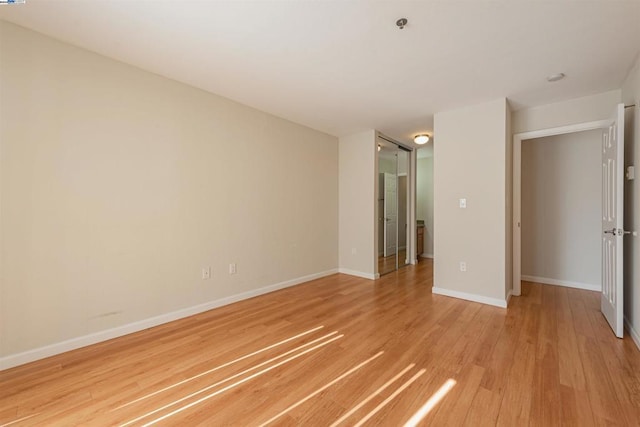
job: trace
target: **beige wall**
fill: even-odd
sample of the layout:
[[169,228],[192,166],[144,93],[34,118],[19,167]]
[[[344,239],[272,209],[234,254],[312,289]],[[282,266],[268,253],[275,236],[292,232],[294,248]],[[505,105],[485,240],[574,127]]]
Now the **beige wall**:
[[433,256],[433,237],[434,233],[433,224],[433,214],[434,210],[433,203],[433,157],[417,158],[417,197],[416,214],[417,220],[425,220],[424,247],[423,256]]
[[512,133],[518,133],[550,128],[605,119],[610,117],[616,105],[620,102],[621,96],[620,90],[614,90],[561,102],[531,108],[514,111],[512,115]]
[[[627,105],[635,104],[637,106],[626,109],[625,119],[628,123],[626,127],[625,138],[625,166],[635,165],[636,171],[636,178],[632,181],[625,181],[625,229],[640,232],[640,186],[637,182],[640,178],[640,56],[624,83],[622,89],[622,100]],[[624,294],[625,302],[625,321],[635,340],[636,344],[640,347],[640,237],[626,236],[625,241],[625,290]]]
[[[437,231],[434,242],[434,292],[452,295],[497,305],[505,306],[506,262],[506,200],[508,196],[506,192],[507,143],[509,139],[507,133],[508,107],[506,99],[500,99],[495,101],[462,109],[435,114],[435,133],[438,142],[434,147],[434,227]],[[459,208],[459,198],[467,198],[467,209]],[[467,272],[461,272],[459,268],[459,261],[467,262]]]
[[601,281],[601,130],[593,130],[526,140],[522,144],[522,274],[526,280],[599,289]]
[[[204,309],[213,301],[230,301],[235,297],[253,295],[272,285],[281,286],[338,269],[338,142],[336,138],[8,24],[0,22],[0,190],[1,238],[0,267],[0,356],[7,356],[70,340],[61,350],[110,336],[99,333],[113,328],[124,333],[149,324],[144,319],[167,320],[166,314],[192,307]],[[212,266],[212,279],[201,280],[201,267]],[[237,275],[228,275],[228,264],[237,262]],[[93,334],[89,340],[72,341]]]
[[377,271],[377,242],[378,234],[376,224],[377,182],[377,161],[376,130],[370,130],[339,139],[339,269],[343,272],[373,279]]

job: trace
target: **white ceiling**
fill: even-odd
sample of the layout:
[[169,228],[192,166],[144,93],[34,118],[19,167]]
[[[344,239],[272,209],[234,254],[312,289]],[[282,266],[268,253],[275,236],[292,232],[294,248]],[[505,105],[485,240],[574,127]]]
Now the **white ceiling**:
[[[53,37],[337,136],[373,128],[406,143],[416,133],[433,130],[433,113],[507,96],[515,109],[534,106],[619,88],[640,49],[640,1],[513,0],[503,1],[337,1],[323,0],[311,1],[81,0],[27,0],[27,4],[0,7],[0,19],[10,21]],[[563,71],[568,78],[556,83],[546,83],[545,76]],[[402,31],[396,27],[395,21],[402,16],[410,21]]]

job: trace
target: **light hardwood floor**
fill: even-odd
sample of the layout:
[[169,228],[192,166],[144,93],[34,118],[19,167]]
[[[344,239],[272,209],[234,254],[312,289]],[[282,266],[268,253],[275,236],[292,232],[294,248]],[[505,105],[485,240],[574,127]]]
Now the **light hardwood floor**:
[[630,339],[616,340],[599,311],[599,295],[593,292],[523,283],[523,297],[513,298],[508,310],[431,294],[432,260],[425,260],[417,266],[406,267],[375,282],[344,275],[335,275],[134,334],[0,373],[0,424],[23,420],[11,425],[209,425],[333,425],[403,425],[416,414],[424,414],[423,425],[537,425],[542,426],[637,425],[640,421],[640,353]]

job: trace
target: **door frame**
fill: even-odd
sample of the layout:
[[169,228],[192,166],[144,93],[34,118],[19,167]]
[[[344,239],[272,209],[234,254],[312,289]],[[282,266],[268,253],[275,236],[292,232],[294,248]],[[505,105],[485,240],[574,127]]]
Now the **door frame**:
[[606,119],[563,126],[519,133],[513,135],[513,139],[512,162],[513,160],[512,189],[513,208],[512,215],[512,234],[513,238],[512,259],[512,296],[521,296],[521,229],[520,225],[521,221],[521,170],[522,168],[521,157],[522,144],[525,140],[592,130],[606,128],[610,125],[611,119]]

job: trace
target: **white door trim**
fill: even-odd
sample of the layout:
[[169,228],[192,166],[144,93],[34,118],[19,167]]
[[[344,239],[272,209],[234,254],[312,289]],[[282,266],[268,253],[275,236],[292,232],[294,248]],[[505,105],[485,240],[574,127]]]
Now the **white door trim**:
[[406,255],[412,265],[417,263],[416,251],[417,249],[417,243],[416,239],[417,235],[416,207],[417,201],[417,150],[413,150],[409,153],[408,172],[408,194],[409,198],[408,205],[408,209],[407,246],[407,251]]
[[520,226],[521,216],[521,153],[522,142],[526,140],[531,139],[564,134],[599,129],[608,127],[611,123],[609,119],[569,125],[514,134],[513,139],[513,173],[512,177],[513,189],[513,215],[512,219],[513,241],[513,288],[512,295],[517,296],[521,295],[521,230]]

